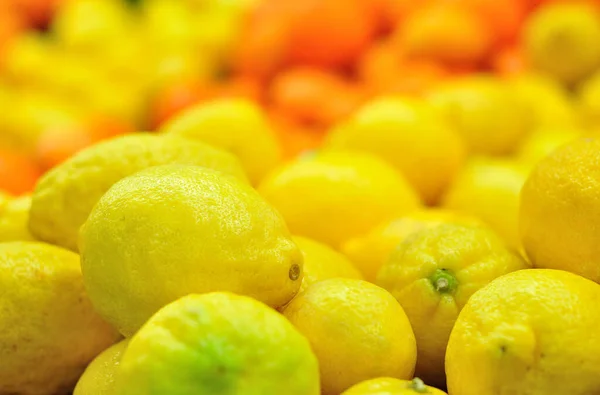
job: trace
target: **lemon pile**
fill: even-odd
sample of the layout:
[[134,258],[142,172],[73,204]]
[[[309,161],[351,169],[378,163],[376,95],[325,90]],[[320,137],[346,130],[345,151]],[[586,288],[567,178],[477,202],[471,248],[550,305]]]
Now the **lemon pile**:
[[[422,98],[383,97],[372,100],[333,127],[320,150],[284,160],[263,107],[244,99],[220,99],[193,106],[163,125],[157,133],[137,132],[87,147],[42,176],[31,196],[0,195],[0,394],[65,395],[397,395],[420,394],[593,395],[600,391],[600,337],[593,335],[600,322],[600,226],[600,143],[592,129],[572,120],[576,110],[560,88],[538,75],[503,83],[489,76],[474,76],[446,83]],[[542,92],[549,98],[546,106],[533,99]]]

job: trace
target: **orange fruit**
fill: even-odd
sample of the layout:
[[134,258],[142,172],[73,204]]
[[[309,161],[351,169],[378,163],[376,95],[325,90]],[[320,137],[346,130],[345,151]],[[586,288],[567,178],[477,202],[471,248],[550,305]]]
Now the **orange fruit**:
[[213,94],[212,88],[205,82],[197,80],[192,81],[188,80],[179,80],[172,83],[162,88],[151,100],[148,123],[151,129],[156,129],[166,121],[181,111],[203,100],[210,98]]
[[22,14],[14,7],[9,4],[2,4],[5,2],[0,2],[1,9],[0,12],[0,64],[2,61],[2,53],[13,39],[26,28],[26,22]]
[[430,1],[426,0],[421,0],[417,2],[413,0],[363,0],[372,6],[381,23],[383,30],[392,29],[405,19],[407,15],[416,9],[418,5],[422,6]]
[[48,25],[57,9],[65,0],[13,0],[13,3],[20,8],[29,21],[34,25],[40,27],[44,27]]
[[348,116],[362,103],[363,95],[360,89],[340,76],[330,72],[311,68],[301,67],[303,68],[293,68],[279,74],[272,83],[269,93],[271,104],[276,108],[300,121],[321,126],[328,126]]
[[13,195],[21,195],[32,191],[38,179],[41,174],[40,170],[30,158],[14,151],[0,148],[0,190]]
[[490,51],[493,42],[490,28],[483,19],[469,9],[448,3],[434,3],[419,9],[407,16],[406,20],[399,27],[395,35],[395,42],[407,55],[431,59],[451,64],[476,64],[482,61]]
[[282,148],[284,159],[292,159],[304,153],[317,149],[322,143],[324,136],[322,130],[318,129],[313,126],[302,125],[299,122],[285,114],[273,112],[270,116]]
[[522,23],[526,15],[526,8],[523,0],[449,0],[465,8],[470,10],[481,17],[492,29],[496,42],[503,43],[512,42],[518,37]]
[[503,76],[512,76],[525,73],[529,69],[527,60],[521,49],[517,46],[508,46],[497,51],[494,55],[491,61],[491,66],[494,71]]

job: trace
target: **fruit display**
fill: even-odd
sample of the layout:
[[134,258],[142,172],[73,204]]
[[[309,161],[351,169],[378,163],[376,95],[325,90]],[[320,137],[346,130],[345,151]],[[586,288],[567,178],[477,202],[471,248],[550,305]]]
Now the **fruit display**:
[[600,258],[600,0],[0,0],[0,395],[600,395]]

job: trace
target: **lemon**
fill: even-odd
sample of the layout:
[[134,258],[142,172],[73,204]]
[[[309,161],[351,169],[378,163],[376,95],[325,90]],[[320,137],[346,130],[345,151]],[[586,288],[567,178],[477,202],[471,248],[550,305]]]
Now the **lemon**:
[[545,128],[574,127],[578,121],[576,112],[570,96],[560,83],[551,78],[539,73],[528,72],[520,74],[512,78],[508,82],[510,87],[527,111],[530,117],[530,127],[534,130],[538,128]]
[[187,294],[215,291],[229,291],[252,296],[274,307],[284,306],[298,291],[302,280],[303,257],[298,247],[294,244],[283,220],[251,187],[235,178],[213,170],[195,166],[167,165],[151,168],[119,181],[100,200],[91,213],[81,232],[81,261],[86,287],[97,310],[127,336],[132,335],[153,314],[163,306]]
[[83,374],[80,378],[74,390],[73,395],[115,395],[115,390],[114,385],[122,356],[128,345],[129,340],[124,340],[107,349],[95,358],[88,366]]
[[528,131],[529,121],[525,108],[506,83],[498,78],[484,75],[474,75],[466,77],[458,78],[441,84],[430,92],[427,98],[436,108],[444,114],[454,128],[462,135],[470,151],[477,154],[502,155],[514,152],[521,140]]
[[309,341],[319,361],[322,395],[337,395],[360,381],[385,376],[407,379],[413,375],[416,359],[416,347],[414,335],[406,315],[396,300],[385,290],[365,281],[352,279],[337,278],[317,282],[296,297],[284,310],[284,314],[292,323]]
[[304,274],[300,291],[304,290],[316,282],[332,278],[343,278],[362,279],[362,275],[344,255],[328,246],[324,244],[304,237],[294,236],[293,240],[302,252],[304,259]]
[[600,17],[593,5],[582,2],[559,2],[541,7],[529,17],[524,27],[524,43],[526,55],[534,67],[565,83],[574,83],[587,76],[600,66]]
[[584,82],[578,91],[577,104],[584,125],[593,129],[600,130],[600,71],[597,72],[590,78]]
[[404,309],[412,325],[417,341],[418,354],[416,374],[427,382],[437,385],[444,385],[444,356],[447,342],[452,328],[459,313],[473,293],[494,279],[504,274],[529,267],[522,259],[508,250],[500,239],[491,231],[482,227],[470,227],[452,224],[445,224],[416,233],[399,246],[379,273],[377,283],[392,293]]
[[372,153],[386,160],[397,168],[428,203],[435,203],[449,184],[463,162],[465,150],[462,139],[428,103],[422,100],[411,98],[379,98],[365,105],[347,121],[335,127],[330,135],[326,146],[335,149],[357,150]]
[[555,151],[537,164],[523,187],[521,195],[520,228],[523,245],[528,256],[535,267],[566,270],[583,276],[600,283],[600,250],[597,241],[600,236],[600,229],[595,225],[600,219],[600,143],[597,139],[582,138],[567,144]]
[[365,381],[354,386],[341,394],[342,395],[417,395],[421,394],[440,395],[446,395],[444,392],[432,387],[426,386],[423,381],[417,378],[409,381],[390,378],[378,378]]
[[277,394],[300,395],[320,395],[318,364],[307,340],[280,314],[259,302],[244,296],[218,292],[201,295],[188,295],[166,306],[154,315],[131,340],[122,360],[117,382],[116,395],[152,395],[156,394],[185,395],[207,394],[214,395],[258,395]]
[[343,245],[341,250],[360,270],[368,281],[374,282],[380,268],[387,260],[392,252],[409,236],[418,231],[440,225],[444,223],[454,223],[478,225],[480,221],[473,217],[448,210],[436,208],[424,208],[383,223],[368,233],[350,240]]
[[160,132],[181,136],[202,141],[231,152],[239,158],[253,184],[257,184],[264,176],[281,161],[281,149],[278,144],[276,137],[262,109],[256,104],[249,100],[243,99],[222,99],[206,103],[201,103],[184,111],[170,120],[161,128]]
[[293,233],[326,243],[337,249],[343,243],[349,239],[365,233],[382,222],[402,215],[419,207],[418,197],[402,176],[393,167],[382,160],[369,154],[342,152],[323,152],[314,156],[297,159],[279,167],[260,184],[258,190],[282,215]]
[[532,166],[550,154],[559,147],[580,137],[587,132],[577,127],[551,127],[543,127],[530,134],[524,141],[517,153],[518,159]]
[[77,254],[58,247],[36,242],[0,242],[0,289],[3,293],[0,302],[0,394],[49,395],[69,393],[88,363],[98,354],[118,339],[117,333],[97,315],[86,295]]
[[473,295],[462,311],[451,334],[446,359],[449,393],[462,395],[499,394],[524,395],[560,394],[579,395],[596,394],[600,386],[600,337],[594,335],[600,323],[600,312],[597,307],[600,296],[600,286],[586,279],[568,272],[543,269],[534,269],[515,272],[497,279]]
[[189,164],[213,168],[245,179],[244,173],[237,159],[230,154],[199,142],[191,142],[185,139],[164,137],[140,133],[121,137],[97,144],[82,151],[51,170],[41,178],[33,194],[29,223],[30,232],[38,239],[76,251],[79,229],[100,197],[117,181],[136,172],[152,166],[173,163]]
[[0,196],[0,242],[13,241],[26,241],[34,239],[30,233],[27,225],[31,203],[31,196],[25,196],[14,198],[9,198]]
[[519,215],[519,202],[520,190],[528,175],[529,169],[528,165],[510,159],[490,158],[473,158],[459,175],[444,198],[442,203],[443,207],[477,217],[497,232],[509,246],[516,249],[520,249],[520,243],[518,219]]

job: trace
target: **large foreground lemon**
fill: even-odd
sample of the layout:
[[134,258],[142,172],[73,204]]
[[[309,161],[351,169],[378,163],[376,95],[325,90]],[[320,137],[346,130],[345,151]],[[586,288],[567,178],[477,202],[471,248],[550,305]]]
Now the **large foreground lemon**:
[[145,170],[118,182],[101,198],[83,227],[81,240],[82,268],[87,289],[96,308],[125,335],[130,336],[153,314],[163,306],[187,294],[215,291],[229,291],[251,296],[274,307],[279,307],[287,303],[299,289],[302,281],[303,257],[278,213],[265,202],[253,188],[235,178],[216,171],[196,166],[166,165]]
[[116,395],[155,395],[159,394],[180,395],[265,395],[269,394],[306,395],[320,395],[318,364],[307,340],[281,315],[267,306],[251,298],[227,293],[210,293],[202,295],[189,295],[166,306],[150,319],[132,339],[122,359],[116,386]]

